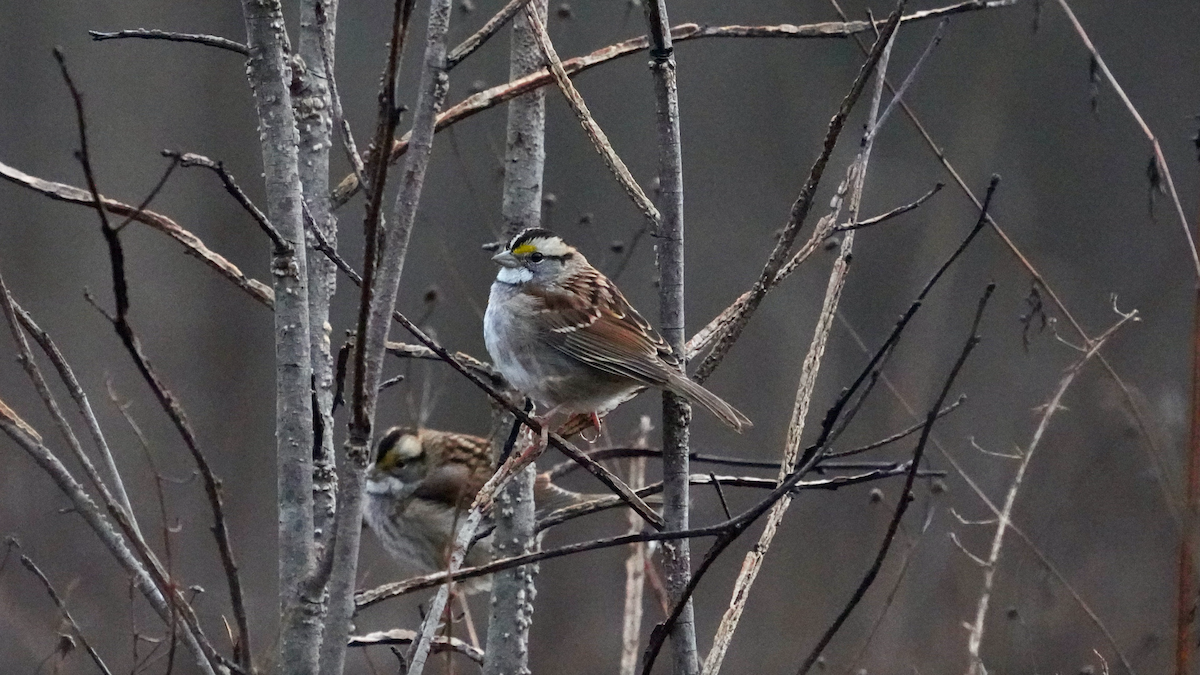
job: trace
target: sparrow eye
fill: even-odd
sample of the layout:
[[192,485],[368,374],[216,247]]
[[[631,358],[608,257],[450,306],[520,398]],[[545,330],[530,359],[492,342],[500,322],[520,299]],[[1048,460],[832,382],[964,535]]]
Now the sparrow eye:
[[535,251],[529,255],[530,261],[534,263],[539,263],[545,258],[544,254]]

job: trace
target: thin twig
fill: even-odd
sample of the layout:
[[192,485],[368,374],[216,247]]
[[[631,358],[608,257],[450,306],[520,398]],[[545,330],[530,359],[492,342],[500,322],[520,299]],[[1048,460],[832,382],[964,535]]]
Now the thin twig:
[[291,246],[280,234],[270,222],[266,215],[254,204],[240,187],[221,161],[214,161],[205,156],[193,153],[182,153],[177,151],[163,150],[163,156],[175,159],[184,167],[202,167],[214,172],[220,179],[224,188],[243,208],[254,219],[256,223],[272,241],[277,250],[290,250]]
[[1111,71],[1077,18],[1066,0],[1057,0],[1059,4],[1086,48],[1090,53],[1094,63],[1109,82],[1153,148],[1154,156],[1178,216],[1180,224],[1192,258],[1197,281],[1200,281],[1200,256],[1187,217],[1184,212],[1167,163],[1158,140]]
[[971,661],[967,672],[971,675],[985,675],[986,671],[980,655],[987,611],[993,587],[998,560],[1017,495],[1032,458],[1053,416],[1061,407],[1061,400],[1077,375],[1088,361],[1096,355],[1108,338],[1126,323],[1137,318],[1136,310],[1123,315],[1114,325],[1088,344],[1086,353],[1068,369],[1059,382],[1047,404],[1027,448],[1023,451],[1021,462],[1008,489],[1004,504],[998,515],[998,521],[988,557],[984,562],[984,579],[974,621],[970,626],[968,641],[968,654]]
[[[18,358],[30,379],[75,458],[79,462],[92,485],[100,495],[111,516],[120,523],[127,523],[129,539],[144,541],[115,462],[84,393],[68,364],[49,337],[14,300],[0,275],[0,304],[18,348]],[[31,335],[51,360],[88,423],[89,430],[105,462],[117,491],[114,495],[84,451],[77,437],[59,406],[32,354],[22,328]]]
[[939,182],[929,191],[913,202],[896,208],[874,217],[840,225],[833,229],[836,232],[855,230],[873,226],[909,212],[919,207],[942,189],[945,185]]
[[447,70],[451,70],[477,50],[517,14],[531,0],[510,0],[477,31],[451,50],[447,55],[446,64]]
[[229,51],[245,56],[249,55],[249,48],[244,44],[222,37],[203,34],[194,34],[171,32],[155,29],[143,29],[139,28],[108,32],[89,30],[88,33],[94,41],[132,38],[194,43]]
[[846,675],[855,672],[854,668],[863,658],[877,634],[894,602],[896,596],[914,559],[916,550],[933,520],[934,509],[930,506],[923,524],[916,536],[910,538],[909,546],[903,553],[898,570],[881,608],[854,658],[850,660]]
[[71,628],[73,633],[77,636],[99,671],[105,675],[113,675],[106,664],[87,639],[81,628],[69,612],[64,601],[59,595],[49,580],[39,567],[27,556],[21,554],[20,561],[31,573],[35,575],[42,584],[61,614],[63,618]]

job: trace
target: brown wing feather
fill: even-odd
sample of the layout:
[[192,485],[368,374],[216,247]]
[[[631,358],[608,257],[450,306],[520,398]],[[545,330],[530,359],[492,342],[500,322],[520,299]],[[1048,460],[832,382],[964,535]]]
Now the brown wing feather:
[[600,370],[656,386],[662,386],[670,380],[677,360],[667,344],[645,319],[635,310],[617,288],[598,271],[591,269],[570,279],[562,289],[531,288],[527,290],[541,301],[540,309],[548,329],[541,337],[551,346],[563,353]]

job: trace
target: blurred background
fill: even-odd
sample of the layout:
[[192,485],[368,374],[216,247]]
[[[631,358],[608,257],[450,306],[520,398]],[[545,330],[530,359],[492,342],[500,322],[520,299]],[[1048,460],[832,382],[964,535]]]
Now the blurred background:
[[[1094,87],[1087,53],[1057,3],[1022,0],[1013,7],[957,15],[907,97],[939,147],[981,196],[993,172],[1003,177],[991,211],[1091,336],[1115,322],[1112,304],[1141,312],[1103,350],[1151,422],[1147,442],[1112,379],[1093,361],[1074,382],[1035,456],[1016,503],[1014,520],[1090,606],[1138,672],[1163,672],[1173,663],[1178,522],[1172,516],[1186,439],[1194,274],[1175,208],[1147,180],[1151,146],[1107,83]],[[136,205],[165,169],[164,147],[222,159],[254,199],[263,204],[254,109],[240,56],[199,46],[145,41],[90,42],[86,31],[149,27],[245,39],[239,2],[0,2],[0,161],[42,178],[83,186],[70,99],[50,52],[59,44],[84,95],[100,192]],[[677,45],[684,151],[689,333],[701,327],[756,279],[863,56],[851,39],[704,39]],[[135,223],[124,231],[134,322],[148,354],[185,408],[224,486],[233,542],[243,570],[257,650],[269,650],[276,621],[272,315],[160,234]],[[223,637],[228,594],[211,536],[208,506],[185,449],[129,362],[109,324],[84,299],[85,288],[111,306],[109,264],[94,212],[0,182],[0,269],[15,296],[58,341],[97,407],[144,524],[157,531],[159,504],[142,449],[105,389],[127,402],[165,476],[172,569],[183,583],[204,588],[197,605],[208,634]],[[944,279],[905,336],[887,371],[899,393],[920,412],[930,406],[968,333],[971,314],[987,282],[998,282],[977,349],[951,393],[969,401],[939,424],[934,435],[994,502],[1001,503],[1017,463],[973,448],[1006,453],[1028,444],[1041,409],[1076,352],[1054,338],[1080,339],[995,234],[986,230]],[[878,581],[824,654],[828,670],[936,673],[962,671],[983,573],[949,538],[984,556],[995,527],[962,524],[991,514],[935,447],[928,465],[950,471],[940,495],[924,484]],[[919,210],[861,233],[807,428],[814,439],[825,409],[868,360],[846,326],[873,349],[978,216],[909,121],[897,113],[876,141],[865,188],[864,217],[910,202],[942,181],[949,185]],[[726,661],[725,672],[793,672],[845,603],[877,550],[901,485],[892,481],[797,498],[770,552]],[[501,106],[438,134],[398,302],[450,348],[484,357],[481,320],[494,267],[480,245],[498,238],[505,118]],[[128,671],[153,645],[131,640],[132,630],[159,636],[158,620],[130,595],[127,580],[53,484],[15,444],[0,438],[0,534],[13,536],[65,594],[85,632],[113,667]],[[1197,210],[1196,114],[1200,112],[1200,5],[1190,0],[1076,0],[1073,9],[1161,143],[1189,219]],[[693,437],[696,451],[778,459],[833,253],[825,250],[771,294],[708,387],[752,417],[755,427],[740,437],[698,412]],[[547,89],[546,221],[611,275],[629,258],[618,283],[646,317],[657,318],[653,242],[558,93]],[[1009,538],[1001,556],[982,654],[992,673],[1100,671],[1096,650],[1117,670],[1115,652],[1066,588],[1018,538]],[[625,550],[612,549],[544,563],[539,579],[531,662],[534,673],[613,673],[618,668]],[[595,67],[575,82],[638,181],[649,187],[655,172],[653,83],[642,54]],[[153,204],[257,279],[269,277],[269,243],[208,172],[179,169]],[[92,664],[79,653],[58,664],[59,613],[12,554],[0,569],[0,671],[91,672]],[[486,434],[491,413],[483,395],[444,366],[390,361],[385,375],[409,375],[385,395],[378,425],[425,420],[432,427]],[[341,2],[336,65],[346,114],[364,148],[371,132],[390,2]],[[645,32],[641,8],[624,0],[550,1],[550,31],[564,60]],[[837,20],[827,2],[672,0],[671,23],[769,25]],[[696,612],[701,655],[706,651],[755,528],[725,554],[698,589]],[[508,29],[452,72],[449,103],[507,79]],[[3,331],[0,397],[62,448]],[[906,428],[914,418],[881,386],[845,436],[845,448]],[[826,206],[855,151],[868,97],[863,96],[831,162],[802,241]],[[358,619],[359,630],[417,626],[420,594],[372,608]],[[926,46],[936,22],[901,27],[889,73],[898,82]],[[617,533],[626,527],[624,515],[610,512],[558,528],[547,546]],[[362,197],[340,208],[341,250],[356,267],[361,261]],[[363,587],[405,576],[367,535],[360,570]],[[452,19],[451,43],[469,35],[504,3],[462,0]],[[657,397],[647,393],[608,419],[616,443],[632,437],[639,414],[659,415]],[[338,341],[352,325],[358,295],[340,278],[332,325]],[[392,654],[354,650],[347,672],[393,672]],[[694,524],[723,517],[713,491],[696,490]],[[401,102],[413,105],[417,55],[406,54]],[[846,1],[852,18],[889,13],[890,3]],[[901,459],[912,451],[912,440],[873,453],[869,459]],[[729,487],[730,507],[749,506],[757,494]],[[648,593],[646,630],[662,613]],[[590,491],[598,485],[576,473],[566,483]],[[334,182],[349,171],[338,148]],[[912,0],[909,11],[941,6],[932,0]],[[878,632],[858,656],[885,605]]]

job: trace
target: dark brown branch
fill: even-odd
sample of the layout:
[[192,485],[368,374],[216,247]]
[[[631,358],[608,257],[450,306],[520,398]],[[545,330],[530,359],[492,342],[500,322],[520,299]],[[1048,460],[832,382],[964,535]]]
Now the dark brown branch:
[[131,38],[193,43],[212,47],[237,53],[243,56],[249,56],[249,49],[246,45],[226,38],[204,34],[194,34],[171,32],[155,29],[143,29],[139,28],[108,32],[89,30],[88,33],[94,41],[100,41]]
[[212,529],[226,574],[233,610],[241,625],[245,625],[245,608],[239,573],[229,538],[223,503],[221,484],[212,471],[181,406],[151,367],[141,348],[140,342],[128,321],[129,301],[123,250],[117,229],[110,224],[98,190],[89,155],[86,118],[84,113],[82,95],[76,87],[66,66],[62,52],[56,49],[54,53],[74,104],[80,144],[78,154],[95,209],[101,221],[101,230],[108,246],[116,311],[115,315],[107,315],[142,376],[150,387],[164,410],[175,425],[201,471],[214,522]]
[[[923,428],[923,422],[913,425],[901,431],[882,439],[858,448],[841,451],[831,451],[825,454],[825,458],[832,458],[850,456],[860,454],[892,443],[902,439],[918,431]],[[950,414],[967,400],[967,396],[963,395],[953,403],[937,412],[939,417]],[[832,463],[823,460],[821,466],[830,466]]]
[[233,197],[254,220],[272,241],[277,252],[291,252],[294,247],[288,243],[270,222],[267,216],[254,204],[240,187],[221,161],[214,161],[205,156],[193,153],[181,153],[177,151],[163,150],[162,154],[166,157],[174,158],[184,167],[200,167],[205,168],[213,172],[218,176],[227,192]]
[[137,207],[135,212],[127,216],[115,229],[119,231],[135,220],[138,215],[145,211],[165,186],[168,180],[180,163],[177,157],[170,162],[157,183]]
[[[798,675],[806,675],[824,650],[876,579],[898,530],[900,523],[912,500],[912,489],[920,462],[938,413],[952,386],[970,354],[981,339],[977,333],[985,308],[996,287],[994,283],[988,285],[979,302],[972,324],[970,334],[935,403],[927,414],[919,441],[914,451],[909,470],[895,510],[883,540],[872,564],[847,603],[799,668]],[[979,222],[984,223],[983,214]]]
[[54,588],[50,581],[38,566],[27,556],[21,555],[20,560],[23,566],[37,577],[60,612],[63,618],[70,626],[73,632],[78,638],[97,667],[105,675],[112,675],[106,664],[87,639],[80,627],[68,610],[64,601]]
[[[818,472],[827,469],[841,469],[874,468],[885,464],[858,462],[832,462],[829,458],[856,455],[885,446],[903,439],[920,430],[923,423],[917,423],[903,430],[863,446],[843,451],[830,450],[824,454],[825,458],[815,468]],[[732,466],[769,469],[778,470],[780,465],[778,461],[752,460],[738,457],[691,452],[688,457],[693,462]],[[661,450],[653,448],[625,447],[614,447],[588,451],[587,456],[596,461],[624,458],[642,457],[661,458]],[[568,460],[554,465],[543,473],[552,481],[575,471],[579,468],[578,464]],[[964,394],[956,401],[939,412],[939,417],[949,414],[966,402],[967,398]],[[815,446],[809,446],[804,452],[815,452]]]

